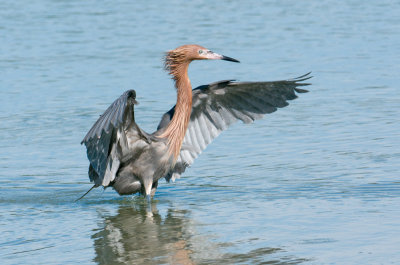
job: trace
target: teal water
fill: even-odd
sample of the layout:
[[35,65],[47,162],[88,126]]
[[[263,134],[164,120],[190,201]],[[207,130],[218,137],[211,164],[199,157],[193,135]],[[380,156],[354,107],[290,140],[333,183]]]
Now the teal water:
[[[400,69],[400,3],[394,0],[374,1],[217,1],[213,2],[197,1],[1,1],[0,9],[0,264],[358,264],[400,264],[400,95],[398,86]],[[241,64],[215,61],[192,63],[189,74],[194,87],[219,80],[274,80],[295,77],[313,70],[311,92],[302,95],[288,106],[251,125],[236,124],[214,141],[180,180],[170,184],[161,182],[150,212],[142,199],[136,196],[119,197],[113,190],[93,190],[83,201],[73,202],[89,188],[85,149],[79,143],[96,119],[114,99],[128,89],[135,89],[140,104],[136,109],[136,122],[149,133],[154,130],[162,114],[174,104],[175,92],[172,82],[162,68],[163,52],[186,43],[197,43],[219,53],[239,59]]]

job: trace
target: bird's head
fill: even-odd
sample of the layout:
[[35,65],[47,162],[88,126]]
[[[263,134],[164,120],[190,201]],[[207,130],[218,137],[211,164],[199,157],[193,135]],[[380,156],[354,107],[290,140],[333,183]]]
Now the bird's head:
[[184,45],[177,48],[173,50],[167,52],[165,58],[165,69],[173,74],[176,69],[181,65],[189,64],[192,60],[224,60],[239,63],[239,61],[233,58],[215,53],[199,45],[192,44],[190,45]]

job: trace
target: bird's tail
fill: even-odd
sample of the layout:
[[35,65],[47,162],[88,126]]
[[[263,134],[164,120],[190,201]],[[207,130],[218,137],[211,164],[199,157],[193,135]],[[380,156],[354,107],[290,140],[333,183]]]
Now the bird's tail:
[[79,198],[74,201],[76,202],[80,200],[88,194],[92,189],[96,187],[96,185],[93,185],[86,193]]

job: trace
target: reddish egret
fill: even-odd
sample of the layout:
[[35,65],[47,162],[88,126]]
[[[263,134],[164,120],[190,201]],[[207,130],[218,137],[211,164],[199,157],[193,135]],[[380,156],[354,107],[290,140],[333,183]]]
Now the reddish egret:
[[165,68],[173,78],[177,92],[177,101],[175,106],[163,115],[156,131],[151,134],[145,132],[135,123],[134,114],[134,105],[137,104],[135,90],[127,91],[115,101],[111,105],[96,122],[82,141],[86,146],[89,163],[89,179],[95,184],[92,188],[100,186],[107,187],[111,186],[121,195],[133,194],[138,192],[150,199],[155,193],[160,178],[164,178],[168,181],[178,178],[211,141],[238,119],[245,123],[250,123],[266,114],[288,105],[287,100],[291,100],[297,97],[295,93],[304,93],[308,91],[297,87],[310,84],[300,82],[310,78],[309,73],[294,79],[270,82],[244,82],[222,81],[198,87],[193,90],[188,76],[188,66],[194,60],[214,59],[235,62],[240,62],[235,59],[215,53],[199,45],[184,45],[166,53],[165,60]]

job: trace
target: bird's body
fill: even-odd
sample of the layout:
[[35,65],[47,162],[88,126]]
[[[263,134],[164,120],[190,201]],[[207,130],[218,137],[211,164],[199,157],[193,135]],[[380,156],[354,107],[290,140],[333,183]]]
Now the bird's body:
[[155,193],[158,184],[158,180],[164,177],[167,181],[179,178],[184,171],[205,148],[208,144],[232,123],[238,120],[248,123],[260,118],[265,114],[287,105],[286,101],[296,98],[295,92],[302,93],[307,91],[296,87],[309,84],[297,82],[309,79],[308,74],[292,80],[269,82],[244,82],[222,81],[192,89],[187,73],[190,62],[194,60],[209,59],[218,59],[239,62],[232,58],[216,54],[198,45],[184,45],[167,53],[165,61],[165,67],[173,77],[177,91],[177,103],[171,110],[165,113],[156,131],[151,134],[142,131],[135,122],[134,115],[134,106],[137,102],[135,90],[128,90],[110,106],[94,125],[82,141],[86,145],[88,158],[90,162],[89,171],[89,177],[95,187],[100,186],[106,187],[111,186],[121,195],[132,194],[139,192],[148,198]]

